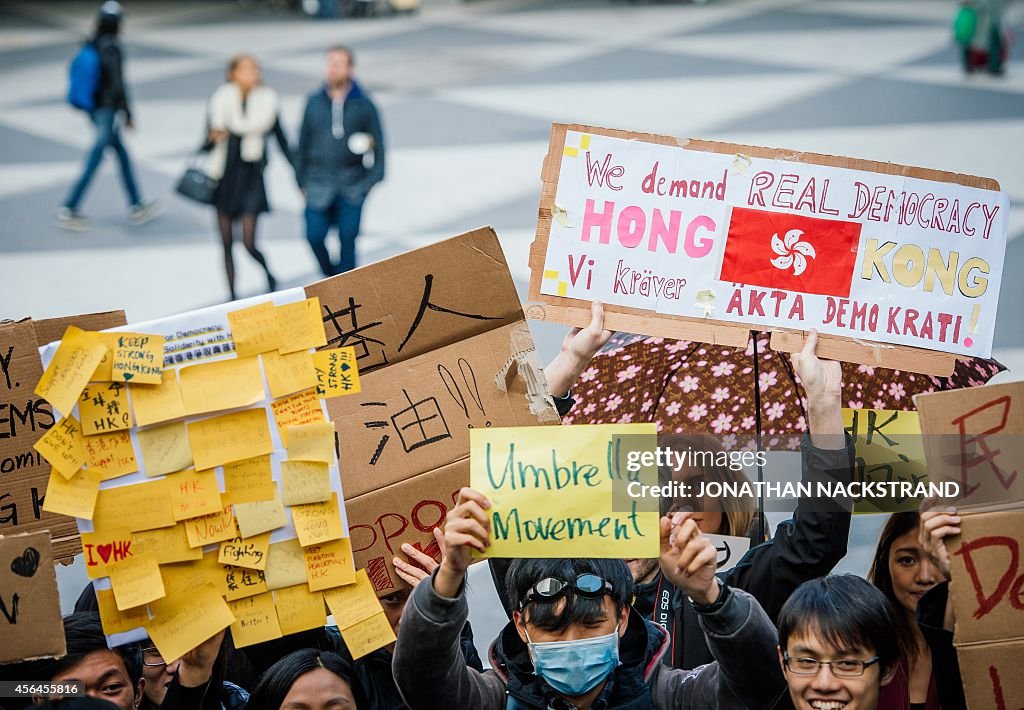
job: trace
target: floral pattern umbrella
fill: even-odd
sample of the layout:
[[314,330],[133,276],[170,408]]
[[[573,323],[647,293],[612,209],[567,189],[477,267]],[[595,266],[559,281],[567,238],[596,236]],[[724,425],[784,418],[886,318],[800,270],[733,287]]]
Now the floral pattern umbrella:
[[[573,390],[577,403],[563,423],[605,423],[656,422],[660,432],[699,431],[717,435],[725,448],[737,450],[756,448],[757,417],[761,414],[762,448],[769,450],[799,450],[800,437],[806,429],[806,406],[788,355],[769,349],[770,333],[757,333],[756,381],[762,410],[756,410],[754,340],[752,336],[745,350],[693,342],[618,333],[593,360]],[[913,410],[913,394],[980,386],[1006,368],[995,360],[973,359],[958,361],[952,376],[943,378],[895,370],[843,363],[843,407]]]

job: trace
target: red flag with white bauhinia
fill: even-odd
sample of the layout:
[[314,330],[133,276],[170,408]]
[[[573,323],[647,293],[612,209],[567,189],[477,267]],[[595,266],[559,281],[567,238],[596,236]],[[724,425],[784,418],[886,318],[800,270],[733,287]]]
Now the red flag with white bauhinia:
[[844,298],[849,296],[856,263],[861,227],[860,223],[734,207],[731,214],[720,278],[724,281],[803,293],[826,295]]

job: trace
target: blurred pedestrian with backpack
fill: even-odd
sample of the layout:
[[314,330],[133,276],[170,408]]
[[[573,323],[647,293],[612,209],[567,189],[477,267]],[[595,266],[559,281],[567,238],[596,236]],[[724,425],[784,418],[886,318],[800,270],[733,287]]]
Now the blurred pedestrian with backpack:
[[1003,23],[1003,17],[1007,0],[965,0],[958,11],[954,23],[955,38],[962,48],[962,58],[964,71],[969,74],[979,70],[985,70],[994,75],[1002,75],[1004,71],[1004,63],[1008,54],[1008,45],[1007,36]]
[[88,113],[96,131],[96,141],[86,157],[82,173],[56,215],[59,227],[74,230],[83,230],[90,226],[78,208],[108,147],[113,148],[119,160],[122,181],[128,198],[131,218],[135,224],[143,224],[159,214],[162,209],[157,201],[143,199],[137,186],[130,158],[121,139],[121,126],[134,127],[125,84],[123,68],[123,52],[118,38],[124,15],[123,7],[115,0],[109,0],[100,7],[94,37],[85,43],[76,55],[70,67],[70,83],[68,99],[72,106]]

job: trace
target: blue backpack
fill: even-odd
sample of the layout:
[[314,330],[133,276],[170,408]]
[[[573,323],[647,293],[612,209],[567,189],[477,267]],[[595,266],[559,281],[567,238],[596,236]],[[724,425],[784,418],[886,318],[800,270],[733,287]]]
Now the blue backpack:
[[69,88],[67,98],[68,102],[74,107],[87,112],[92,112],[95,108],[95,99],[100,80],[101,70],[100,55],[94,43],[87,42],[78,50],[71,63],[69,69]]

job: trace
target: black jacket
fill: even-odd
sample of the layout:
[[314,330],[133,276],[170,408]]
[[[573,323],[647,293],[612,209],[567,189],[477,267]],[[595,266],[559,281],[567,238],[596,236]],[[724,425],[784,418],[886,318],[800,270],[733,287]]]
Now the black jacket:
[[123,52],[119,41],[116,35],[102,34],[95,38],[94,43],[100,58],[100,78],[95,98],[95,109],[110,108],[124,112],[126,120],[132,120],[123,71]]
[[944,628],[945,612],[949,597],[949,584],[945,582],[929,590],[918,602],[917,613],[918,624],[929,647],[932,657],[932,674],[935,680],[938,693],[938,700],[943,710],[967,710],[964,688],[956,650],[953,644],[953,633]]

